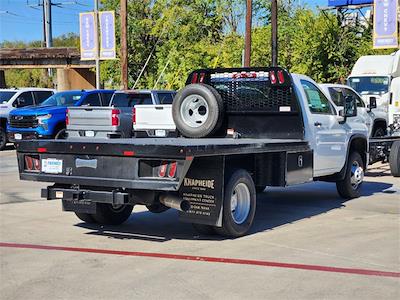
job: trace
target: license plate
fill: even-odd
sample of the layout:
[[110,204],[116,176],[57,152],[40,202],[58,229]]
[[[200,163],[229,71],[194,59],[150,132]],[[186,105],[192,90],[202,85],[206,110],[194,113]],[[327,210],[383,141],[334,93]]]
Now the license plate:
[[41,162],[42,168],[42,172],[46,173],[57,174],[62,173],[62,169],[63,161],[61,160],[50,158],[46,159],[42,159],[42,164]]
[[160,137],[165,137],[166,135],[166,131],[164,130],[155,130],[155,136]]
[[94,131],[85,131],[85,136],[88,137],[94,137],[95,135]]
[[15,132],[14,137],[16,140],[22,140],[22,134],[16,133]]

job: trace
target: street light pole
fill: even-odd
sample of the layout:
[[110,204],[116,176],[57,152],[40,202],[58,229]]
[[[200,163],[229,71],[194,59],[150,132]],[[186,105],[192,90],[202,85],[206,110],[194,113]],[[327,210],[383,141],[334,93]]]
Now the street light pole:
[[95,58],[96,68],[96,89],[100,89],[100,68],[99,49],[99,27],[98,8],[98,0],[94,0],[94,7],[95,27],[96,47],[96,54]]
[[249,67],[251,63],[251,38],[252,18],[252,0],[247,0],[246,5],[246,19],[245,40],[245,44],[244,63],[244,67]]
[[271,11],[271,54],[272,58],[271,62],[272,66],[278,66],[278,35],[277,37],[278,31],[278,21],[277,23],[278,17],[277,0],[272,0]]

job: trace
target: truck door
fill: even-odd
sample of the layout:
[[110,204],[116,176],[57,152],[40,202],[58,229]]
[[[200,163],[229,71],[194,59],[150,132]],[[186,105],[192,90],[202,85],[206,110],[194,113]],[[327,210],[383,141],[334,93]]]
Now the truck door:
[[310,126],[314,140],[309,141],[313,144],[314,154],[314,176],[321,176],[334,173],[335,172],[340,171],[344,163],[346,150],[346,131],[343,125],[339,124],[336,112],[333,106],[327,98],[317,86],[311,82],[303,79],[301,83],[307,98],[309,113],[310,111]]

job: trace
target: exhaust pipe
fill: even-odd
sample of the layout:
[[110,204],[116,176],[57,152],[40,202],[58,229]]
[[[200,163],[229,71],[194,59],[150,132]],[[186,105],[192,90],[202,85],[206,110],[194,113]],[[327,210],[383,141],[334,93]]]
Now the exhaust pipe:
[[190,202],[186,200],[184,200],[176,196],[169,194],[161,194],[159,197],[159,201],[164,205],[171,208],[176,209],[180,211],[187,212],[190,208]]

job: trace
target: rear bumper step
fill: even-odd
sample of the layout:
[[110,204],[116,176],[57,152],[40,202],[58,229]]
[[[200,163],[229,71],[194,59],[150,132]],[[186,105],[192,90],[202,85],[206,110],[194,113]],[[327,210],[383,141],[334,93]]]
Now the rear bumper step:
[[129,202],[129,194],[127,193],[112,191],[105,191],[81,190],[55,187],[50,186],[41,190],[41,197],[50,200],[58,199],[62,200],[75,201],[79,201],[90,200],[91,202],[102,203],[106,203],[115,205],[128,204]]

